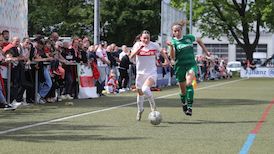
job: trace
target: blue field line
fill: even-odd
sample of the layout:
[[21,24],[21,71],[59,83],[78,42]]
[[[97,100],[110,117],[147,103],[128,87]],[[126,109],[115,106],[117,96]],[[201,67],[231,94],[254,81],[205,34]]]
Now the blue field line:
[[238,153],[241,154],[248,154],[248,152],[252,145],[256,137],[256,134],[249,134],[247,139],[240,152]]

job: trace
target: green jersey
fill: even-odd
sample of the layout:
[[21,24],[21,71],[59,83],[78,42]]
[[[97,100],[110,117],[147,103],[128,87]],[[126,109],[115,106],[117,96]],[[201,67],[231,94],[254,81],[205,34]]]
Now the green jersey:
[[196,65],[196,63],[194,53],[193,43],[195,40],[195,36],[190,34],[188,35],[184,35],[183,38],[182,38],[178,40],[173,38],[171,42],[173,44],[175,51],[175,66],[191,66]]

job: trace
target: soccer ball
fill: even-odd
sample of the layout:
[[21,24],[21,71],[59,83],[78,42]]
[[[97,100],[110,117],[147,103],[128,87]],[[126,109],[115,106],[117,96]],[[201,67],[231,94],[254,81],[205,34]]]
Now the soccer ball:
[[149,113],[148,119],[152,125],[159,125],[161,123],[162,119],[162,117],[159,111],[153,111]]

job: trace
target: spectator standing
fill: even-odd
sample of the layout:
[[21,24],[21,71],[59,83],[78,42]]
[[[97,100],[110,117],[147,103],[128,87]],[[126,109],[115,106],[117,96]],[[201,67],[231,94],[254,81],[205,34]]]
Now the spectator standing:
[[107,47],[107,53],[109,61],[110,61],[109,70],[115,73],[116,76],[118,76],[118,68],[117,70],[119,60],[119,56],[118,51],[116,53],[115,47],[116,49],[116,44],[112,43],[111,45]]
[[[30,43],[31,43],[29,38],[23,38],[22,42],[20,45],[20,51],[19,51],[21,58],[22,61],[21,62],[22,66],[20,71],[20,75],[21,83],[18,90],[18,94],[16,98],[16,101],[22,103],[22,105],[29,105],[28,103],[23,100],[23,95],[25,91],[33,91],[30,89],[34,89],[33,79],[32,81],[30,78],[31,77],[33,77],[28,73],[32,73],[29,70],[31,69],[30,64],[30,52],[31,48]],[[28,94],[26,100],[31,100],[30,96]]]
[[126,45],[123,45],[122,47],[122,51],[119,56],[120,57],[119,74],[120,74],[119,79],[119,84],[120,92],[123,92],[129,89],[127,89],[129,79],[129,75],[128,70],[131,63],[129,58],[130,52],[128,50]]
[[6,56],[6,61],[7,59],[10,63],[11,61],[11,94],[10,101],[13,102],[14,105],[20,104],[21,106],[21,103],[15,101],[14,103],[13,100],[17,98],[18,93],[18,89],[20,86],[21,81],[20,76],[21,71],[22,67],[22,64],[18,62],[21,60],[21,59],[19,51],[20,47],[20,41],[19,37],[16,36],[12,38],[12,42],[8,44],[8,45],[3,48],[3,51]]
[[58,40],[59,42],[59,34],[56,32],[52,32],[50,36],[50,40],[55,44]]
[[[61,94],[61,93],[63,90],[64,85],[65,71],[61,63],[65,64],[68,63],[65,58],[61,55],[62,51],[62,42],[58,41],[55,44],[55,51],[51,54],[53,55],[53,59],[51,62],[51,67],[50,72],[53,84],[51,89],[47,96],[48,98],[48,102],[62,101]],[[58,90],[57,95],[57,99],[56,96],[56,90]]]
[[[73,91],[73,88],[75,81],[76,72],[74,64],[75,64],[76,60],[76,54],[75,50],[71,47],[67,46],[69,45],[68,43],[64,43],[63,45],[64,51],[63,50],[62,55],[68,62],[65,67],[65,87],[64,92],[62,98],[63,99],[73,99],[72,95]],[[78,44],[78,40],[77,39],[73,39],[72,43],[75,44],[72,46],[76,46]]]
[[101,96],[103,95],[102,92],[104,90],[104,86],[106,85],[105,83],[107,80],[109,72],[108,67],[109,64],[110,66],[110,62],[107,56],[106,48],[105,50],[104,47],[106,45],[103,41],[99,46],[96,52],[96,57],[97,65],[100,75],[100,76],[97,83],[96,82],[97,88],[97,93]]
[[43,104],[47,102],[46,97],[50,90],[52,86],[52,82],[49,70],[47,66],[48,64],[43,63],[45,62],[49,62],[54,59],[52,57],[48,57],[44,50],[45,45],[45,41],[42,39],[38,39],[37,42],[36,49],[36,53],[34,59],[35,62],[38,62],[37,69],[38,67],[39,81],[39,92],[38,99],[39,99],[38,103]]

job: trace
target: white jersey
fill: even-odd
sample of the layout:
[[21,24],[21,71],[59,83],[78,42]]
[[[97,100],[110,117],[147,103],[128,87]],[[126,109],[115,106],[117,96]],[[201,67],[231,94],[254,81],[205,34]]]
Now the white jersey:
[[[159,44],[158,44],[154,42],[150,42],[147,46],[143,47],[140,52],[136,55],[136,70],[137,74],[157,74],[156,60],[156,56],[158,56],[160,52],[161,48],[160,48]],[[132,50],[134,52],[138,50],[142,44],[141,42],[136,42],[133,47]]]

